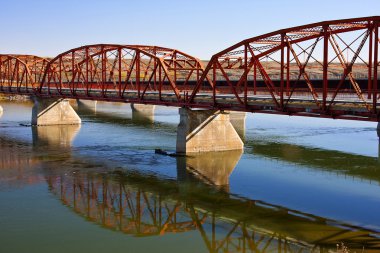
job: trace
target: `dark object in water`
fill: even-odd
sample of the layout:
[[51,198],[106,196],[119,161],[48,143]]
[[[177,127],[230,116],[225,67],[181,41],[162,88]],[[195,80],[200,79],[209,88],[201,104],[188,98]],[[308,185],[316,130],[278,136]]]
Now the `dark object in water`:
[[155,149],[155,153],[157,154],[173,157],[181,157],[186,156],[185,154],[171,153],[169,153],[161,149]]
[[167,152],[161,149],[155,149],[155,153],[157,154],[164,155],[169,155]]

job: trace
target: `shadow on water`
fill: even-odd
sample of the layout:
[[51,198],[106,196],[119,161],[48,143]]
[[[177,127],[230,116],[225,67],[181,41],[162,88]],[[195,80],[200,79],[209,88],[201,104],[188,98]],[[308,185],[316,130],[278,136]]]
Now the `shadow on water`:
[[[93,164],[86,159],[76,155],[72,157],[70,144],[78,132],[79,126],[53,126],[44,128],[33,128],[33,147],[1,137],[3,171],[4,167],[13,167],[13,163],[22,167],[25,161],[32,161],[39,165],[51,192],[66,206],[76,214],[104,228],[139,237],[173,234],[197,231],[209,252],[259,252],[276,251],[280,252],[325,251],[335,248],[336,244],[343,241],[350,249],[363,251],[380,250],[380,232],[363,228],[295,210],[258,200],[244,198],[228,193],[228,178],[241,156],[241,152],[234,153],[227,159],[225,155],[209,153],[177,159],[177,179],[170,179],[134,170],[120,169],[110,166],[106,162]],[[293,161],[285,155],[276,155],[288,161]],[[20,153],[18,147],[22,146],[27,152]],[[328,170],[330,165],[326,164]]]
[[125,114],[116,114],[111,112],[107,112],[99,110],[95,110],[85,106],[79,106],[76,110],[78,114],[81,118],[86,120],[90,120],[94,122],[108,123],[115,124],[123,126],[135,126],[144,128],[149,129],[154,129],[158,128],[163,130],[172,131],[176,131],[176,125],[160,122],[156,122],[153,115],[146,115],[137,111],[133,112],[131,116],[127,117],[127,111],[125,111]]
[[[380,183],[380,157],[378,158],[346,153],[332,150],[327,150],[277,142],[270,142],[260,141],[253,139],[246,138],[245,143],[245,148],[244,153],[265,157],[309,167],[317,168],[322,170],[340,174],[353,176],[362,179],[372,180]],[[141,126],[148,129],[155,128],[165,131],[176,131],[176,126],[171,124],[146,122],[109,114],[105,112],[95,112],[85,108],[82,112],[84,118],[89,118],[97,122],[119,124],[123,126],[133,125],[137,126]],[[223,164],[228,164],[229,167],[234,168],[231,163],[237,164],[242,154],[234,163],[233,161],[237,155],[227,156],[230,162],[222,161],[227,158],[222,155],[209,155],[208,157],[216,157],[211,160],[202,164],[197,163],[195,159],[187,158],[186,173],[196,177],[205,179],[204,181],[208,180],[201,171],[194,170],[194,163],[200,168],[206,168],[209,163],[219,163],[219,168],[223,168]],[[213,181],[213,185],[225,185],[225,183]],[[184,163],[179,161],[177,166],[182,168]],[[206,161],[207,154],[202,156],[204,156],[201,160]],[[380,140],[379,142],[379,157],[380,155]]]

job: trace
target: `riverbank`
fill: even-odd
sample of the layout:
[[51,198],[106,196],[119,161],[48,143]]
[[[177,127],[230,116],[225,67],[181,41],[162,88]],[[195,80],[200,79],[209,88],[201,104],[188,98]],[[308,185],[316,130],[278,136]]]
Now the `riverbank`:
[[28,101],[30,100],[30,96],[22,95],[16,95],[4,94],[0,94],[0,100],[13,101]]

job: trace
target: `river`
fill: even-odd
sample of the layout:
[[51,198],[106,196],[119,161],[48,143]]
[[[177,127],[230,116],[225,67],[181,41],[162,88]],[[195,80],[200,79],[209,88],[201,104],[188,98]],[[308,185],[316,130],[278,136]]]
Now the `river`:
[[195,252],[315,252],[336,251],[341,242],[352,251],[371,252],[380,251],[380,177],[379,144],[375,123],[259,114],[247,114],[244,137],[245,151],[209,153],[187,157],[172,157],[155,154],[155,148],[174,153],[176,141],[176,129],[179,119],[177,108],[156,107],[154,118],[133,118],[129,104],[98,103],[95,109],[82,107],[77,109],[82,121],[81,126],[30,127],[32,103],[26,102],[0,102],[4,109],[0,122],[0,252]]

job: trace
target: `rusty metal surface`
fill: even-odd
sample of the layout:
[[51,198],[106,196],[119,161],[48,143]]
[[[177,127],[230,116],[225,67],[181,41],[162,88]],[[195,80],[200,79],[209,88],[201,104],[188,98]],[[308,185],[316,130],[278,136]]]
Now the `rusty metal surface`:
[[379,28],[380,16],[322,22],[280,30],[244,40],[212,56],[205,68],[200,60],[178,50],[155,46],[99,44],[84,46],[67,51],[50,60],[34,56],[16,55],[0,55],[0,93],[32,94],[43,97],[60,97],[161,105],[196,108],[204,108],[318,117],[379,121],[378,84],[379,58]]

